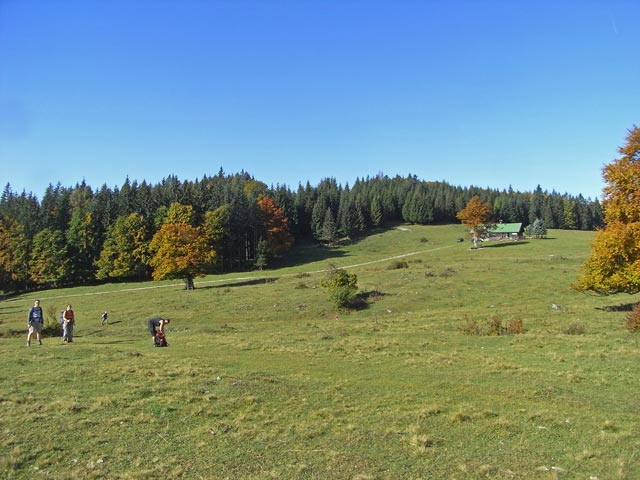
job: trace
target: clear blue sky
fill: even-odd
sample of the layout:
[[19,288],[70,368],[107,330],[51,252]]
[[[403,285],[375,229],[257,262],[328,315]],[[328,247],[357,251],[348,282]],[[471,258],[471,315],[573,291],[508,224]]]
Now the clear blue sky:
[[154,183],[173,173],[184,181],[218,173],[246,171],[267,184],[285,184],[294,189],[308,180],[314,186],[324,177],[335,177],[342,185],[381,172],[389,176],[413,174],[424,180],[443,180],[453,185],[533,190],[539,183],[543,189],[593,198],[602,194],[601,167],[616,158],[629,128],[640,123],[640,1],[398,0],[246,0],[0,0],[0,184],[42,196],[48,183],[72,186],[83,179],[94,188],[121,185],[126,178]]

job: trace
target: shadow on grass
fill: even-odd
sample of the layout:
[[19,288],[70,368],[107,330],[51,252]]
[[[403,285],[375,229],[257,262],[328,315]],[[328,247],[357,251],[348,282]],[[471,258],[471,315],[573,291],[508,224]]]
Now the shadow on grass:
[[241,280],[235,281],[232,279],[227,280],[226,282],[214,285],[208,285],[195,288],[198,290],[214,289],[246,286],[267,284],[272,283],[279,279],[276,277],[269,277],[265,278],[264,277],[255,279],[247,280]]
[[348,309],[358,311],[368,309],[372,303],[380,299],[386,295],[386,294],[376,290],[364,292],[358,292],[353,299],[349,304]]
[[481,248],[497,248],[524,245],[530,243],[527,241],[507,241],[503,242],[484,242]]
[[612,312],[628,312],[632,311],[634,307],[638,302],[629,303],[616,305],[609,305],[601,307],[595,307],[595,309],[603,311]]
[[24,308],[19,305],[2,305],[4,306],[0,306],[0,312],[2,312],[2,314],[9,315],[19,314],[23,312],[26,319],[26,312],[29,310]]
[[8,330],[8,332],[4,333],[0,332],[0,337],[12,338],[13,337],[26,336],[28,332],[28,328],[26,328],[22,330],[12,329]]
[[275,269],[304,265],[310,263],[317,262],[344,257],[347,255],[339,246],[333,247],[324,246],[310,241],[307,241],[297,244],[284,256],[273,260],[269,267]]
[[93,343],[101,345],[125,344],[130,344],[135,343],[134,340],[111,340],[109,341],[99,341],[93,342]]
[[74,334],[73,337],[76,338],[81,338],[90,336],[98,334],[98,333],[102,333],[103,331],[101,328],[100,330],[96,330],[92,332],[81,335]]

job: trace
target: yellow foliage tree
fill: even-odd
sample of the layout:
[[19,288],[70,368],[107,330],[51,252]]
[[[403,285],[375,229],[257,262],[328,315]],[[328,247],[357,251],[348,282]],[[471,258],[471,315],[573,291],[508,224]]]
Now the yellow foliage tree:
[[466,205],[465,208],[458,212],[456,216],[460,220],[473,232],[473,240],[475,246],[479,237],[488,227],[493,213],[490,204],[483,201],[477,196],[473,196]]
[[591,247],[591,253],[583,267],[584,273],[579,277],[575,287],[579,290],[608,294],[621,292],[632,293],[640,293],[640,129],[635,126],[628,132],[625,145],[619,148],[619,152],[622,156],[603,168],[603,178],[606,185],[603,190],[603,204],[605,227],[597,232]]
[[201,228],[182,223],[166,223],[158,230],[151,241],[150,248],[154,255],[149,264],[154,268],[152,275],[154,280],[185,278],[185,289],[193,289],[193,278],[203,276],[212,269],[215,259],[215,252],[209,245]]

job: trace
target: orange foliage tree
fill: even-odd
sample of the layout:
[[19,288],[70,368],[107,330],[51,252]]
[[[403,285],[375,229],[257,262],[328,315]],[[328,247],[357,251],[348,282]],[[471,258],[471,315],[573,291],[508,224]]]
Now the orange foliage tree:
[[153,254],[150,264],[153,268],[153,280],[185,278],[185,289],[192,289],[194,277],[203,276],[212,270],[215,259],[215,252],[208,243],[206,237],[200,228],[184,223],[166,223],[155,234],[150,244],[150,249]]
[[491,206],[487,203],[482,201],[478,196],[473,196],[466,205],[465,208],[458,212],[456,216],[460,220],[473,232],[473,241],[475,246],[479,237],[489,226],[490,221],[493,214]]
[[276,255],[284,253],[292,247],[294,239],[289,230],[289,220],[284,214],[283,210],[276,206],[275,202],[269,196],[262,196],[257,203],[260,220],[265,231],[265,238],[270,253]]
[[583,267],[584,273],[579,277],[575,289],[606,294],[622,292],[631,293],[640,293],[640,128],[634,126],[628,133],[625,146],[619,148],[620,158],[603,168],[603,178],[606,185],[603,190],[603,202],[605,227],[597,232],[592,244],[590,255]]

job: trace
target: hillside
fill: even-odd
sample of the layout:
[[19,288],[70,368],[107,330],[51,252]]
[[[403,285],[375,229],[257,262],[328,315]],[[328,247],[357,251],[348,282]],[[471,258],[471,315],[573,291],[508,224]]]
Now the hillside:
[[[5,366],[0,375],[1,421],[0,477],[9,479],[54,478],[146,479],[151,478],[263,479],[572,478],[627,479],[640,477],[636,452],[640,437],[636,424],[639,338],[624,329],[624,310],[640,296],[596,297],[569,288],[588,253],[593,232],[552,230],[546,240],[486,242],[480,250],[469,250],[469,242],[456,243],[463,226],[408,226],[376,231],[354,244],[332,250],[309,244],[295,246],[284,265],[272,270],[211,276],[196,281],[196,290],[184,291],[181,282],[144,282],[40,291],[0,302],[0,345]],[[26,310],[38,297],[46,311],[59,312],[66,303],[72,303],[78,320],[74,345],[64,345],[59,338],[45,338],[43,347],[24,347]],[[320,283],[332,265],[356,274],[366,309],[336,313]],[[146,330],[145,320],[158,314],[170,317],[168,348],[153,349]],[[485,335],[495,325],[522,325],[524,334]],[[101,311],[109,310],[110,325],[100,326]]]

